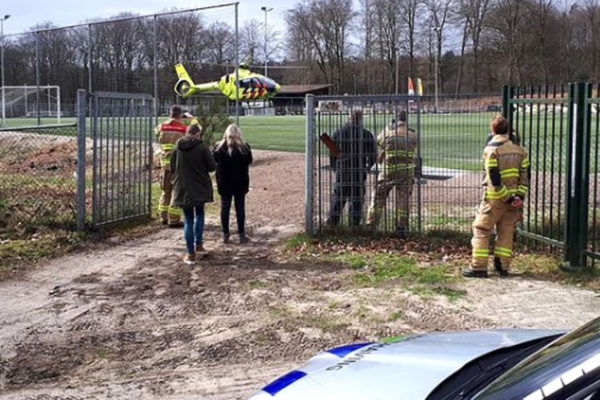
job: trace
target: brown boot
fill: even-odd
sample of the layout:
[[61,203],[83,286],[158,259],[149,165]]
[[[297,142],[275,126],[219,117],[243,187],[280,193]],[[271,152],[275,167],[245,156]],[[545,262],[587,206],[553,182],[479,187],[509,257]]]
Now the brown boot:
[[204,248],[202,243],[197,243],[195,247],[195,251],[198,253],[202,253],[206,252],[205,248]]
[[195,253],[187,253],[183,258],[183,262],[188,265],[192,265],[195,264],[196,256],[195,258]]

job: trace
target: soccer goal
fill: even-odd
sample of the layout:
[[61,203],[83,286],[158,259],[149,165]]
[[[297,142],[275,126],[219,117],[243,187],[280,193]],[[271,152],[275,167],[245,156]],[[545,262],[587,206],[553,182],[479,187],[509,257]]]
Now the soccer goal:
[[36,124],[38,119],[44,124],[61,123],[62,112],[61,105],[60,87],[55,85],[34,86],[24,85],[22,86],[8,86],[0,87],[0,106],[2,122],[2,126],[13,125],[21,125]]

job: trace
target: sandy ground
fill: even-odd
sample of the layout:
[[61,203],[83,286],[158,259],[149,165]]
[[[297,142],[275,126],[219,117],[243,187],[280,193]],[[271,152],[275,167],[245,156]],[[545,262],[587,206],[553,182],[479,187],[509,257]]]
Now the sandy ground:
[[[552,283],[514,278],[461,282],[468,295],[453,302],[442,296],[424,298],[392,285],[375,288],[359,288],[352,284],[350,269],[330,263],[304,264],[281,252],[279,242],[301,229],[303,217],[303,156],[295,154],[257,151],[248,200],[248,214],[252,243],[222,245],[215,216],[209,219],[205,238],[210,254],[191,268],[179,262],[183,244],[180,230],[163,230],[144,238],[108,245],[101,250],[70,255],[38,267],[19,280],[0,282],[0,399],[244,399],[283,372],[296,367],[318,351],[341,344],[413,332],[504,327],[573,328],[599,315],[600,299],[597,293]],[[401,318],[389,318],[396,312]]]

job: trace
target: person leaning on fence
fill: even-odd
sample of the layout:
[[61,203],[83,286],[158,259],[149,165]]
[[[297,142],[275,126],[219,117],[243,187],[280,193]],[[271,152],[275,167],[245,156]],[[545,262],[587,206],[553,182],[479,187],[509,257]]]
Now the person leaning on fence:
[[202,129],[199,125],[195,124],[188,127],[186,135],[178,140],[171,156],[170,170],[173,175],[173,203],[177,206],[182,208],[184,216],[184,236],[188,253],[184,257],[184,263],[193,264],[197,252],[204,252],[203,241],[204,217],[204,205],[213,201],[213,187],[209,173],[216,170],[216,164],[210,151],[201,139]]
[[352,111],[349,122],[332,135],[332,139],[340,151],[338,156],[331,156],[331,167],[335,169],[335,184],[331,201],[331,210],[327,223],[331,226],[339,225],[343,209],[346,203],[349,202],[350,225],[354,227],[359,226],[362,218],[366,176],[368,171],[375,162],[376,154],[376,146],[373,133],[363,128],[362,111]]
[[396,234],[401,237],[405,237],[407,231],[410,206],[410,198],[413,186],[416,164],[415,156],[417,148],[418,138],[416,132],[406,126],[406,112],[401,112],[398,117],[399,121],[395,121],[390,124],[377,136],[377,143],[379,150],[377,160],[381,165],[376,185],[375,194],[370,205],[368,215],[368,224],[372,229],[376,229],[385,210],[387,198],[391,190],[395,188],[395,209],[391,216],[395,219]]
[[159,201],[158,210],[162,224],[167,224],[171,227],[181,227],[181,210],[172,203],[172,178],[169,166],[171,157],[176,141],[184,135],[188,126],[192,124],[196,124],[199,122],[190,115],[183,112],[182,108],[176,105],[171,107],[170,115],[169,119],[155,127],[155,133],[161,148],[161,156],[160,160],[161,168],[160,178],[161,196]]
[[249,145],[244,142],[240,128],[234,124],[230,124],[225,131],[222,140],[217,143],[213,155],[216,162],[216,176],[218,193],[221,197],[221,223],[224,243],[229,243],[230,234],[229,225],[230,210],[233,198],[235,202],[236,218],[240,243],[246,243],[248,239],[245,233],[245,197],[249,190],[249,165],[253,162],[252,153]]
[[464,277],[488,277],[487,271],[489,255],[489,241],[492,231],[495,227],[497,235],[495,243],[494,256],[494,268],[502,276],[508,275],[511,260],[515,227],[520,218],[524,198],[528,190],[530,175],[530,163],[525,149],[511,141],[509,137],[509,126],[507,120],[500,116],[496,116],[491,123],[493,138],[484,149],[483,156],[486,174],[484,182],[484,196],[473,225],[473,237],[472,241],[473,253],[471,267],[462,271]]

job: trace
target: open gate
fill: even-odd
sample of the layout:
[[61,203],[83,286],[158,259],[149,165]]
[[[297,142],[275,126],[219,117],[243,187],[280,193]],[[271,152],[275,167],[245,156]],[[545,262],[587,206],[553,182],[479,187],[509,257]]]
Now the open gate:
[[151,217],[151,198],[153,138],[153,96],[146,94],[138,94],[103,92],[94,92],[89,97],[90,110],[91,134],[93,143],[92,180],[92,226],[96,227],[142,217]]

